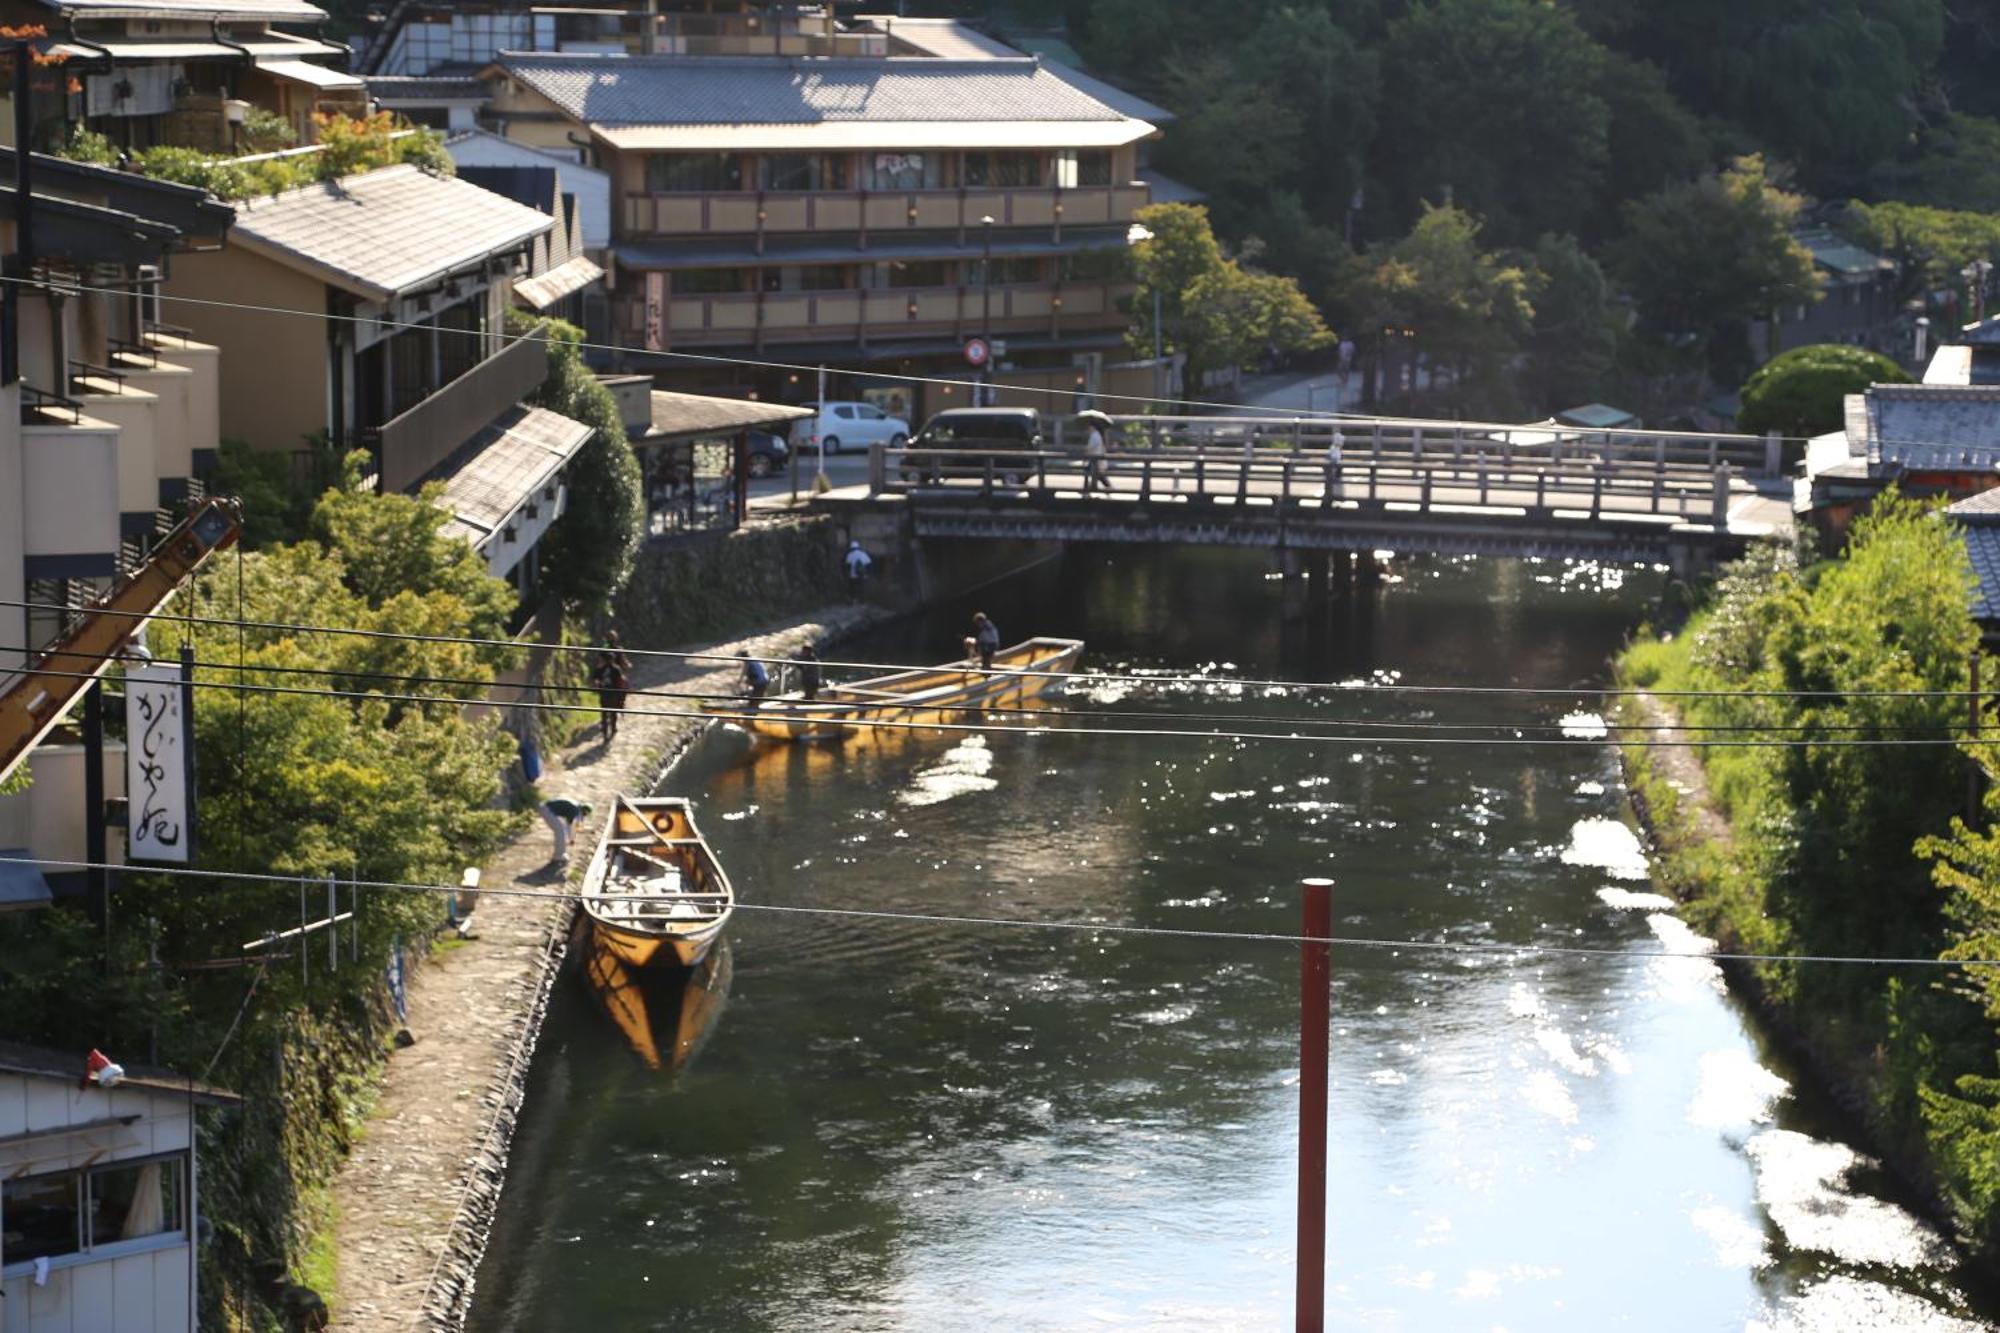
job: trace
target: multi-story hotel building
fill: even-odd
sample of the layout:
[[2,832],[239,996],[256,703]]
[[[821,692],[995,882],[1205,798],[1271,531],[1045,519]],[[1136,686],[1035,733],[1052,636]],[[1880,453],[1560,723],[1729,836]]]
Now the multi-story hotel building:
[[[674,387],[799,401],[815,393],[810,372],[747,366],[722,357],[830,367],[833,397],[862,397],[917,415],[969,401],[975,371],[965,344],[981,337],[993,348],[991,379],[1080,395],[1104,390],[1103,363],[1121,360],[1130,286],[1124,253],[1135,212],[1152,198],[1140,174],[1140,148],[1164,113],[1080,74],[1020,53],[953,21],[864,18],[843,23],[788,11],[662,17],[654,54],[503,53],[485,70],[487,127],[515,141],[574,156],[609,173],[612,196],[612,331],[627,368],[652,372]],[[967,386],[910,386],[883,373],[959,378]]]

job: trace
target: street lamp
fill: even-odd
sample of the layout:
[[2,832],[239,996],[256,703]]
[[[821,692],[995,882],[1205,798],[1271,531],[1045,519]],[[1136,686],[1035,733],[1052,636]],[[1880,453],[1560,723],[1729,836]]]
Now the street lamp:
[[[986,354],[980,368],[981,384],[990,382],[993,356],[990,332],[990,306],[992,231],[995,220],[990,214],[980,218],[983,242],[981,339],[986,348]],[[983,390],[981,396],[982,404],[985,397]]]
[[1975,259],[1960,271],[1970,286],[1973,308],[1972,323],[1979,323],[1984,317],[1984,305],[1986,280],[1994,265],[1989,260]]
[[[1153,348],[1152,367],[1153,397],[1157,406],[1162,396],[1161,382],[1162,342],[1162,293],[1157,281],[1153,282],[1152,297],[1152,334]],[[1128,228],[1126,239],[1129,245],[1136,245],[1154,239],[1154,233],[1142,223],[1133,222]]]

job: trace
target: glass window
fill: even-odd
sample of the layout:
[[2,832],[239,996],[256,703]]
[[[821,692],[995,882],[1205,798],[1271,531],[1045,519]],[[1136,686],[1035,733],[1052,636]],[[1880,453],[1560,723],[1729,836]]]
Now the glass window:
[[857,406],[856,410],[861,420],[880,420],[884,419],[884,413],[879,409],[871,405],[863,404]]
[[1083,187],[1101,187],[1112,185],[1112,154],[1110,150],[1080,150],[1075,154],[1076,170],[1076,185]]
[[94,1247],[183,1230],[179,1159],[162,1159],[97,1169],[90,1174],[89,1244]]
[[1035,187],[1047,184],[1048,158],[1042,153],[1025,151],[972,151],[964,154],[964,170],[965,184],[970,187],[1007,188]]
[[852,406],[842,405],[834,408],[834,415],[838,418],[844,420],[855,420],[855,410]]
[[0,1197],[0,1226],[4,1226],[4,1237],[0,1237],[0,1251],[9,1265],[25,1260],[79,1253],[83,1248],[81,1208],[81,1173],[71,1173],[31,1176],[6,1181]]
[[690,295],[732,293],[744,290],[744,272],[734,269],[690,269],[674,271],[671,278],[673,295]]
[[866,187],[871,190],[909,190],[942,188],[946,186],[944,155],[935,153],[885,153],[871,154],[866,161]]
[[896,288],[951,286],[951,264],[946,261],[906,261],[877,266],[881,280],[879,285]]
[[731,191],[741,189],[743,184],[740,159],[734,154],[702,153],[652,154],[646,161],[648,191],[657,193]]
[[1130,278],[1129,258],[1125,250],[1105,249],[1063,255],[1058,266],[1060,279],[1066,282],[1105,282],[1126,280]]
[[847,269],[845,265],[830,264],[826,265],[783,265],[762,270],[762,287],[767,292],[789,292],[845,290],[850,286]]
[[844,190],[851,186],[851,158],[845,154],[765,154],[759,160],[759,180],[762,189],[780,191]]
[[[991,263],[991,282],[995,285],[1033,283],[1043,281],[1043,260],[1038,257],[995,258]],[[981,284],[985,260],[967,262],[966,269],[968,286]]]

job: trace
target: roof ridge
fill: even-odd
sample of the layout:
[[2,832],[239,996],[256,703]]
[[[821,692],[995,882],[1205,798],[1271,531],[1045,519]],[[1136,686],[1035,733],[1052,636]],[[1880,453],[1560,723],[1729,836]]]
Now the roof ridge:
[[499,51],[493,61],[501,66],[622,65],[653,67],[737,67],[742,68],[801,67],[810,69],[892,67],[901,69],[947,71],[1035,70],[1043,66],[1039,56],[948,57],[896,55],[862,56],[757,55],[753,54],[701,55],[675,53],[635,54],[624,52],[553,52]]

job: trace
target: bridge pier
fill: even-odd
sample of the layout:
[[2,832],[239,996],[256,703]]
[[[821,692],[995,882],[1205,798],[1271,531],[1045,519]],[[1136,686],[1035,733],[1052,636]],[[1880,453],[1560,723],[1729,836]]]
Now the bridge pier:
[[1297,620],[1304,617],[1306,605],[1306,586],[1303,553],[1295,549],[1283,549],[1278,553],[1282,580],[1281,603],[1281,615],[1286,620]]
[[1355,560],[1353,552],[1344,550],[1329,552],[1330,578],[1333,592],[1338,595],[1343,595],[1350,590],[1355,576]]

